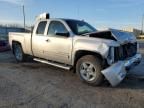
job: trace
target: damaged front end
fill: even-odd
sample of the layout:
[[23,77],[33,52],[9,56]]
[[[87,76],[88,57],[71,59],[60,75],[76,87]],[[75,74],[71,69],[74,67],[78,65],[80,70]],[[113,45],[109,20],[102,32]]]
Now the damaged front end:
[[[86,34],[89,37],[100,39],[102,40],[103,44],[101,45],[102,47],[98,47],[97,50],[97,52],[100,52],[103,57],[106,61],[104,68],[106,69],[102,70],[102,73],[105,77],[110,83],[113,86],[117,86],[125,77],[127,73],[127,70],[129,70],[134,67],[140,63],[142,58],[141,54],[139,54],[139,46],[136,40],[136,37],[131,33],[125,32],[118,30],[111,29],[106,31],[102,31]],[[108,47],[103,47],[105,46],[107,46]]]
[[[113,33],[112,31],[111,31],[113,35],[114,35],[118,34],[120,35],[121,34],[125,35],[120,38],[121,37],[115,36],[113,37],[117,38],[117,39],[117,43],[118,41],[120,45],[116,47],[111,47],[109,48],[109,52],[107,58],[107,62],[109,66],[109,67],[103,70],[102,69],[102,73],[105,77],[110,83],[113,86],[117,86],[125,77],[127,73],[127,69],[128,70],[134,67],[140,63],[142,58],[141,54],[138,53],[138,43],[137,43],[135,38],[131,35],[127,33],[116,33],[120,31],[115,31],[115,33],[114,34]],[[119,38],[121,40],[119,41],[118,40]],[[127,34],[129,35],[127,36],[126,34]],[[124,38],[124,37],[125,36],[125,39]]]

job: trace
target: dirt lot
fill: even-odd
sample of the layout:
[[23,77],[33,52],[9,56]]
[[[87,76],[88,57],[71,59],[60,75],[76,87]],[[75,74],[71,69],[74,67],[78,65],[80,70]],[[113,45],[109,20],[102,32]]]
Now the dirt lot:
[[[100,87],[92,87],[82,83],[79,79],[74,73],[53,67],[48,65],[32,62],[26,63],[22,63],[18,64],[15,60],[11,52],[0,53],[0,108],[110,108],[108,107],[115,108],[144,108],[144,80],[143,78],[144,74],[143,69],[144,71],[144,61],[136,68],[131,71],[129,76],[117,87],[113,88],[106,82]],[[141,45],[141,52],[144,52],[143,49],[143,45]]]

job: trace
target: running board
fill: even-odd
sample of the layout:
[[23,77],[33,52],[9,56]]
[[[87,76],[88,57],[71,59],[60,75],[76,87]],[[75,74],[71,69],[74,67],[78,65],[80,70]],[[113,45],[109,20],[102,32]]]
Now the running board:
[[71,66],[68,66],[57,63],[55,63],[45,60],[37,58],[35,58],[32,60],[43,63],[57,67],[67,70],[70,70],[71,68]]

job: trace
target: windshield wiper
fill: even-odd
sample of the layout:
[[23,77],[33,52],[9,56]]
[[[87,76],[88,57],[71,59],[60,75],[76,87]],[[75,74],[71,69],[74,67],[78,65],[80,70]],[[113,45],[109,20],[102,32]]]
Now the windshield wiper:
[[79,35],[85,36],[90,34],[93,33],[97,32],[98,31],[95,31],[91,32],[86,32]]
[[89,32],[85,33],[79,35],[85,36],[91,33]]

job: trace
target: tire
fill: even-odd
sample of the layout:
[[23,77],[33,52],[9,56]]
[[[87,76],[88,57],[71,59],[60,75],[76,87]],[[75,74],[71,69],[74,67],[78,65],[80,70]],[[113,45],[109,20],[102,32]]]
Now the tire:
[[22,62],[26,61],[26,55],[24,53],[22,48],[20,44],[17,43],[13,45],[13,52],[15,57],[17,61],[18,62]]
[[102,62],[99,58],[92,55],[86,55],[79,59],[76,65],[76,72],[82,81],[92,86],[98,86],[103,82],[104,78],[104,77],[101,72],[102,68],[102,63],[100,62]]

